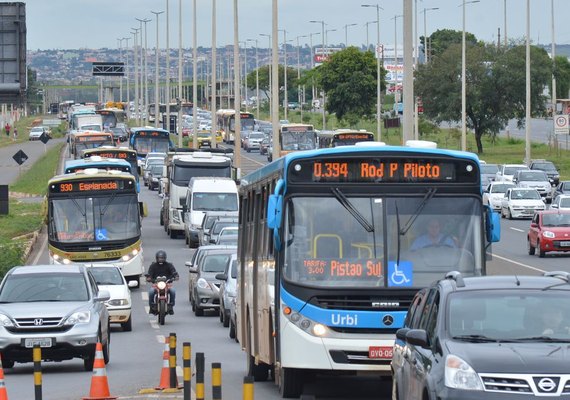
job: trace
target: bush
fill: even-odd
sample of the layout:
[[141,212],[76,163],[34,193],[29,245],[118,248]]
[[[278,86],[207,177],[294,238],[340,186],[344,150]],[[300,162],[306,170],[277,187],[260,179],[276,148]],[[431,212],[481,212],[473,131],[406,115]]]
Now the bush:
[[4,241],[0,243],[0,251],[3,255],[0,259],[0,276],[3,277],[11,268],[15,266],[24,264],[25,260],[23,259],[25,246],[25,242],[21,241]]

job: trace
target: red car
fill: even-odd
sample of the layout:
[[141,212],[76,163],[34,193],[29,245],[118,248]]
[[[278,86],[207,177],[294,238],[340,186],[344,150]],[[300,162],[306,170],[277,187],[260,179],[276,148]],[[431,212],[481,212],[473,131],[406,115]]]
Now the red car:
[[528,254],[533,255],[538,252],[539,257],[544,257],[546,253],[555,251],[560,252],[570,252],[570,211],[560,210],[546,210],[535,213],[531,222],[527,237],[528,249]]

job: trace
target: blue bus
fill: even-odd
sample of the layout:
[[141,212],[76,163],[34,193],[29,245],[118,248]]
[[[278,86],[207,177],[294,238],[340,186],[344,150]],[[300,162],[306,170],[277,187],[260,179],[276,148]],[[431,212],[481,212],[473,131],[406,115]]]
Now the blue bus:
[[115,158],[108,158],[94,155],[87,158],[66,161],[64,169],[64,174],[68,174],[82,172],[89,168],[94,168],[109,171],[117,171],[129,173],[136,178],[136,184],[137,192],[140,192],[140,188],[137,171],[138,167],[134,168],[132,166],[128,161]]
[[[449,271],[458,269],[465,276],[486,275],[486,251],[489,243],[500,239],[500,217],[482,203],[479,160],[475,154],[433,148],[432,143],[416,141],[410,147],[388,146],[376,142],[291,153],[242,178],[239,191],[238,291],[235,330],[238,340],[246,352],[248,374],[258,380],[265,380],[272,369],[283,397],[299,397],[304,383],[317,373],[353,374],[358,373],[389,375],[396,330],[402,326],[414,294]],[[431,232],[432,221],[438,221],[439,231]]]
[[135,176],[138,184],[141,174],[142,176],[142,169],[138,164],[138,160],[137,153],[135,150],[123,147],[107,146],[102,146],[92,149],[86,149],[82,150],[81,157],[84,158],[89,158],[93,156],[98,156],[106,158],[117,159],[123,160],[128,162],[131,166],[131,173]]
[[167,153],[174,148],[174,145],[170,139],[170,135],[167,130],[148,127],[138,127],[134,128],[131,128],[131,134],[129,143],[131,148],[137,151],[137,153],[139,160],[143,160],[148,152],[154,152]]

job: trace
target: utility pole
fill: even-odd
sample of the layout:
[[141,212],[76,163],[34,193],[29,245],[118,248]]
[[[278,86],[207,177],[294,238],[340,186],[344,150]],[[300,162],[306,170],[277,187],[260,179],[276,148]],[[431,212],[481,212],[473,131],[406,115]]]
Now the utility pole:
[[[197,73],[197,4],[197,0],[193,0],[193,133],[193,148],[198,148],[197,130],[198,126],[197,115],[198,99],[197,84],[198,80]],[[214,115],[212,115],[212,119],[214,119]]]
[[154,100],[155,108],[154,106],[155,120],[155,128],[159,128],[160,110],[160,106],[159,83],[159,54],[160,50],[159,45],[159,21],[158,16],[165,11],[154,12],[156,11],[151,11],[156,17],[156,36],[155,59],[155,93]]

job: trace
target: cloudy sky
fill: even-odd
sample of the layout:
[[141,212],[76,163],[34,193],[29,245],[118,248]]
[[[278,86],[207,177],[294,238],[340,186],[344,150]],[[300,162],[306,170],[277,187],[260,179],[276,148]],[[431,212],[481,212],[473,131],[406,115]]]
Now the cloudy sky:
[[[27,45],[29,50],[45,49],[118,48],[117,38],[131,37],[131,28],[139,27],[139,22],[134,18],[153,19],[147,25],[149,47],[154,47],[156,38],[156,18],[150,11],[164,11],[169,1],[170,25],[170,47],[178,47],[179,0],[27,0],[26,4],[28,36]],[[403,13],[402,0],[279,0],[279,28],[287,30],[287,39],[322,31],[320,24],[309,23],[310,20],[325,20],[328,29],[337,29],[328,33],[328,44],[345,43],[345,25],[358,24],[348,28],[348,43],[352,45],[362,45],[366,43],[366,33],[365,22],[376,21],[376,9],[364,8],[360,4],[381,4],[380,27],[381,43],[394,43],[395,31],[394,16]],[[505,0],[481,0],[466,6],[466,30],[473,33],[480,39],[487,41],[496,41],[499,27],[503,38],[504,19],[503,9]],[[258,39],[260,47],[268,47],[268,39],[258,34],[271,32],[271,0],[238,0],[240,40]],[[421,11],[427,8],[440,8],[427,12],[427,33],[444,28],[462,30],[462,0],[414,0],[418,5],[418,31],[421,36],[424,31],[424,15]],[[534,43],[551,43],[551,0],[531,0],[531,38]],[[233,44],[233,0],[217,0],[217,46]],[[509,38],[523,38],[526,28],[526,0],[507,0],[507,34]],[[211,47],[212,0],[197,0],[198,45]],[[570,44],[570,25],[566,20],[570,14],[570,0],[554,0],[556,39],[557,44]],[[192,0],[182,0],[183,47],[191,47]],[[159,23],[161,48],[165,46],[166,33],[165,14],[161,14]],[[402,18],[397,18],[398,42],[402,41]],[[369,25],[369,36],[371,44],[376,36],[376,25]],[[320,36],[313,36],[314,43],[320,43]],[[300,43],[308,43],[308,38],[301,38]]]

